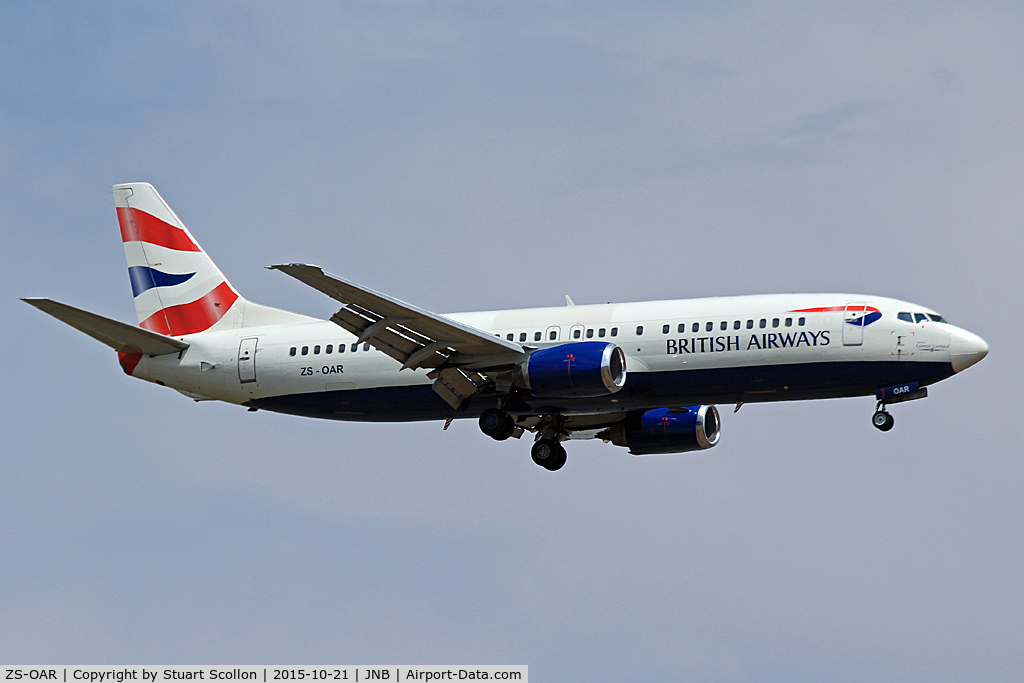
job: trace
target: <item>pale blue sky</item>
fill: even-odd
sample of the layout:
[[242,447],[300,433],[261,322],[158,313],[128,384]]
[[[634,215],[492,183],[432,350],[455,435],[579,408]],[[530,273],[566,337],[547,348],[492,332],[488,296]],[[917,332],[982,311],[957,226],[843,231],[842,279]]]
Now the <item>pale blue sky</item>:
[[[835,681],[1003,681],[1024,678],[1024,534],[1018,302],[1024,241],[1024,12],[1016,3],[373,3],[323,3],[252,7],[249,3],[7,3],[0,11],[0,223],[7,254],[0,276],[4,372],[0,504],[0,661],[39,663],[525,663],[534,680]],[[982,364],[933,388],[928,400],[895,407],[896,429],[884,435],[870,427],[870,398],[723,409],[723,442],[707,454],[642,459],[598,442],[571,442],[568,466],[553,476],[532,465],[526,442],[493,443],[472,422],[381,425],[326,423],[190,401],[176,393],[126,378],[107,349],[16,300],[21,296],[47,296],[130,322],[135,317],[109,186],[129,181],[152,181],[238,289],[252,300],[327,318],[332,302],[263,265],[302,260],[438,312],[578,303],[798,291],[853,291],[918,301],[986,338],[993,350]]]

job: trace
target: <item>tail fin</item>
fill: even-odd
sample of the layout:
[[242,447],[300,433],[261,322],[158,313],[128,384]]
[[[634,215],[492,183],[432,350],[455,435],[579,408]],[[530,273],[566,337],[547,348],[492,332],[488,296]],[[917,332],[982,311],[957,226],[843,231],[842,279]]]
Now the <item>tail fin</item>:
[[196,241],[152,185],[144,182],[114,185],[113,192],[140,327],[163,335],[180,336],[208,330],[226,317],[224,325],[237,318],[239,323],[246,303]]

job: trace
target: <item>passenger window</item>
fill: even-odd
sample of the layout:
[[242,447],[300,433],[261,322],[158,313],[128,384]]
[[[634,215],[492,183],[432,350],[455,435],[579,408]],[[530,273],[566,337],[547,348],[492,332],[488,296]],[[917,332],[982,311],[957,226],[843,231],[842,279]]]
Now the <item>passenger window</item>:
[[766,319],[760,319],[759,323],[759,327],[762,329],[766,328]]
[[613,327],[610,331],[610,336],[612,337],[616,337],[618,331],[617,327]]
[[519,341],[521,342],[525,342],[527,338],[527,333],[525,332],[521,332],[519,336]]
[[916,313],[914,314],[915,318],[915,322],[918,323],[927,321],[927,317],[925,314],[921,313]]
[[319,355],[321,349],[320,345],[315,345],[313,351],[314,355]]
[[787,327],[791,327],[793,322],[792,318],[787,317],[785,320],[785,326]]
[[552,341],[556,340],[557,336],[557,331],[553,330],[552,329],[549,333],[549,340],[553,340]]
[[586,331],[586,338],[589,339],[593,338],[594,334],[594,329],[589,327]]
[[741,327],[741,321],[737,320],[735,320],[733,325],[733,329],[738,331]]
[[775,328],[779,327],[781,321],[777,318],[773,318],[772,323],[772,327]]
[[798,326],[805,326],[805,321],[806,321],[805,317],[800,317],[798,320]]
[[509,341],[513,341],[514,339],[514,334],[510,333],[509,332],[506,336],[506,339]]
[[898,312],[898,319],[910,323],[914,323],[913,318],[911,312]]
[[581,331],[580,329],[577,329],[573,330],[573,338],[576,339],[580,339],[581,337]]
[[356,352],[358,349],[358,343],[353,343],[351,346],[351,350],[352,352]]
[[541,341],[542,337],[542,333],[540,331],[536,331],[534,335],[534,341]]
[[706,325],[706,331],[709,332],[713,330],[713,322],[707,322]]
[[346,344],[339,344],[338,347],[338,352],[340,353],[344,353],[346,348]]
[[666,324],[662,326],[662,333],[664,334],[668,334],[670,330],[670,325]]
[[721,321],[720,326],[720,330],[725,331],[728,329],[728,325],[727,321]]
[[370,350],[370,346],[369,343],[364,343],[363,346],[363,351],[368,351]]
[[308,355],[309,347],[307,346],[303,346],[305,347],[302,347],[301,353],[303,356]]
[[694,322],[692,325],[692,332],[695,333],[699,332],[700,326],[698,322]]
[[606,333],[606,329],[604,328],[600,328],[598,332],[598,337],[600,338],[604,338]]
[[289,355],[291,356],[295,356],[297,351],[296,347],[291,347],[290,350]]
[[329,355],[333,353],[333,345],[328,344],[325,349],[325,353]]
[[678,333],[684,333],[685,331],[685,323],[679,323],[677,329]]
[[753,329],[754,325],[754,321],[752,319],[748,319],[746,322],[746,328],[749,329]]
[[636,335],[640,337],[643,333],[643,326],[641,325],[642,326],[637,326],[636,331]]

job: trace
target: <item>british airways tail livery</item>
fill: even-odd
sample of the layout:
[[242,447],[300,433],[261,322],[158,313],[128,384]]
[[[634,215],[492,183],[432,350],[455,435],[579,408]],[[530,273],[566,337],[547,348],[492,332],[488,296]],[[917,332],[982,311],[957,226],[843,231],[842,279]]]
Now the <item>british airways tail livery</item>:
[[44,298],[23,300],[115,349],[126,374],[172,388],[197,401],[219,400],[248,407],[323,419],[382,422],[478,418],[481,431],[498,441],[533,432],[532,460],[551,472],[565,465],[567,439],[600,438],[640,455],[686,452],[714,447],[720,439],[719,405],[874,395],[878,401],[871,422],[883,432],[894,426],[887,405],[927,396],[927,387],[984,359],[989,347],[980,337],[950,324],[929,308],[894,299],[852,294],[784,294],[596,305],[556,307],[438,315],[301,263],[270,266],[334,298],[342,307],[326,321],[251,303],[238,293],[151,185],[133,182],[112,188],[140,327],[124,324]]

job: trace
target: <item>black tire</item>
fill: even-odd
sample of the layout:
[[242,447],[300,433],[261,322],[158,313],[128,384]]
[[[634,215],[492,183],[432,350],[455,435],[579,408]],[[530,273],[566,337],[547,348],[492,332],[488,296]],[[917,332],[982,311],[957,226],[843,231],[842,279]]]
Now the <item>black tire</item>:
[[872,417],[872,424],[881,431],[886,432],[892,429],[894,425],[894,418],[888,412],[882,411],[876,411]]
[[550,471],[556,471],[560,469],[565,465],[567,458],[566,450],[559,444],[557,447],[556,453],[550,458],[548,463],[544,466]]
[[482,413],[479,419],[479,425],[482,432],[494,439],[500,441],[510,438],[515,429],[515,424],[513,418],[505,411],[495,408],[489,408]]
[[553,462],[557,459],[557,455],[559,447],[556,441],[548,439],[542,439],[534,444],[531,450],[531,457],[536,464],[549,470],[549,463]]
[[507,419],[505,429],[495,438],[500,441],[506,440],[510,438],[513,434],[516,428],[516,425],[514,420],[511,416],[507,416]]

